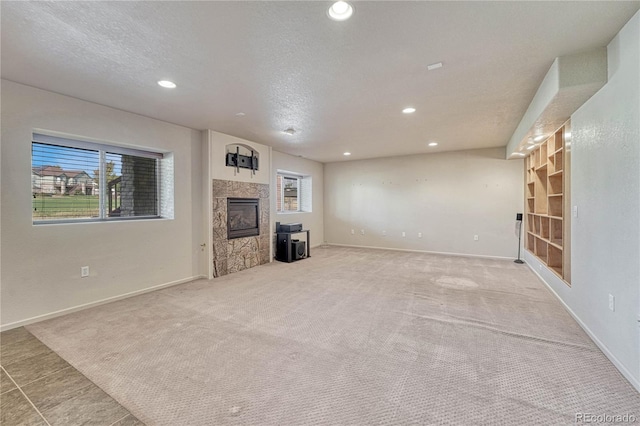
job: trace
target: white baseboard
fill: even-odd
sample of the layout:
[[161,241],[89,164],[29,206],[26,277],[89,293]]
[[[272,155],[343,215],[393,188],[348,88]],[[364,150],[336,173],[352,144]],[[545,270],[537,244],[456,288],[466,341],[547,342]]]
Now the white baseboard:
[[516,260],[511,257],[493,256],[487,255],[467,254],[463,253],[443,252],[420,250],[408,249],[394,248],[384,247],[370,246],[354,245],[333,243],[329,243],[329,242],[322,245],[345,247],[362,248],[380,250],[385,250],[406,252],[410,252],[442,255],[462,257],[468,257],[489,259],[504,260]]
[[639,393],[640,391],[640,382],[616,357],[609,349],[590,329],[581,319],[565,302],[557,293],[533,267],[527,261],[527,265],[532,272],[540,279],[552,294],[559,300],[562,305],[587,334],[591,339],[620,372]]
[[0,331],[4,331],[61,316],[74,312],[135,296],[138,295],[173,286],[200,279],[207,279],[204,275],[200,275],[170,282],[127,293],[72,307],[22,320],[6,324],[0,325]]

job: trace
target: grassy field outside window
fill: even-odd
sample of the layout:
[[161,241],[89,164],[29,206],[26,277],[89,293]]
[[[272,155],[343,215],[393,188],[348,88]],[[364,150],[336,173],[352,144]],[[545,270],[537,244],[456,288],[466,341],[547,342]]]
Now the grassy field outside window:
[[68,195],[46,196],[39,195],[33,198],[33,220],[64,218],[95,218],[99,217],[99,196],[95,195]]

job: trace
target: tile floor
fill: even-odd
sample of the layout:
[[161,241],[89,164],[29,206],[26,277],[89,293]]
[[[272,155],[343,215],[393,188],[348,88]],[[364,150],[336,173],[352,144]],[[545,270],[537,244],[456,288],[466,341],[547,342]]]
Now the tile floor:
[[60,357],[24,328],[20,327],[0,333],[0,424],[4,426],[31,425],[70,426],[75,425],[136,426],[144,425],[117,402]]

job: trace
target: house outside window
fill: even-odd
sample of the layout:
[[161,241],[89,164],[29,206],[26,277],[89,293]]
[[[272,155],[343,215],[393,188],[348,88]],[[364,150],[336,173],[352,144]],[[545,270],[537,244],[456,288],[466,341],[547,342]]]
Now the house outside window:
[[283,196],[282,198],[283,202],[282,211],[299,211],[298,189],[299,185],[299,178],[297,178],[282,176],[283,184]]

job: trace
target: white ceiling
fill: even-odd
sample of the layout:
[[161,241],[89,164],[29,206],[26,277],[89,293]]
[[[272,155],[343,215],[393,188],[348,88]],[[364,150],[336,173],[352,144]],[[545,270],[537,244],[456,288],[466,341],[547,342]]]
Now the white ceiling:
[[[25,2],[1,1],[1,52],[2,78],[197,129],[211,129],[271,146],[276,150],[324,162],[344,160],[343,151],[351,151],[353,159],[489,147],[505,146],[555,57],[606,45],[640,7],[640,1],[568,2],[354,2],[355,12],[350,20],[336,23],[325,16],[331,2],[217,2]],[[177,82],[177,89],[163,89],[155,83],[162,78]],[[406,106],[414,106],[418,112],[407,116],[400,112]],[[429,72],[426,65],[443,61],[444,67]],[[281,132],[290,126],[298,131],[293,137]],[[426,146],[431,140],[440,143],[435,149]]]

